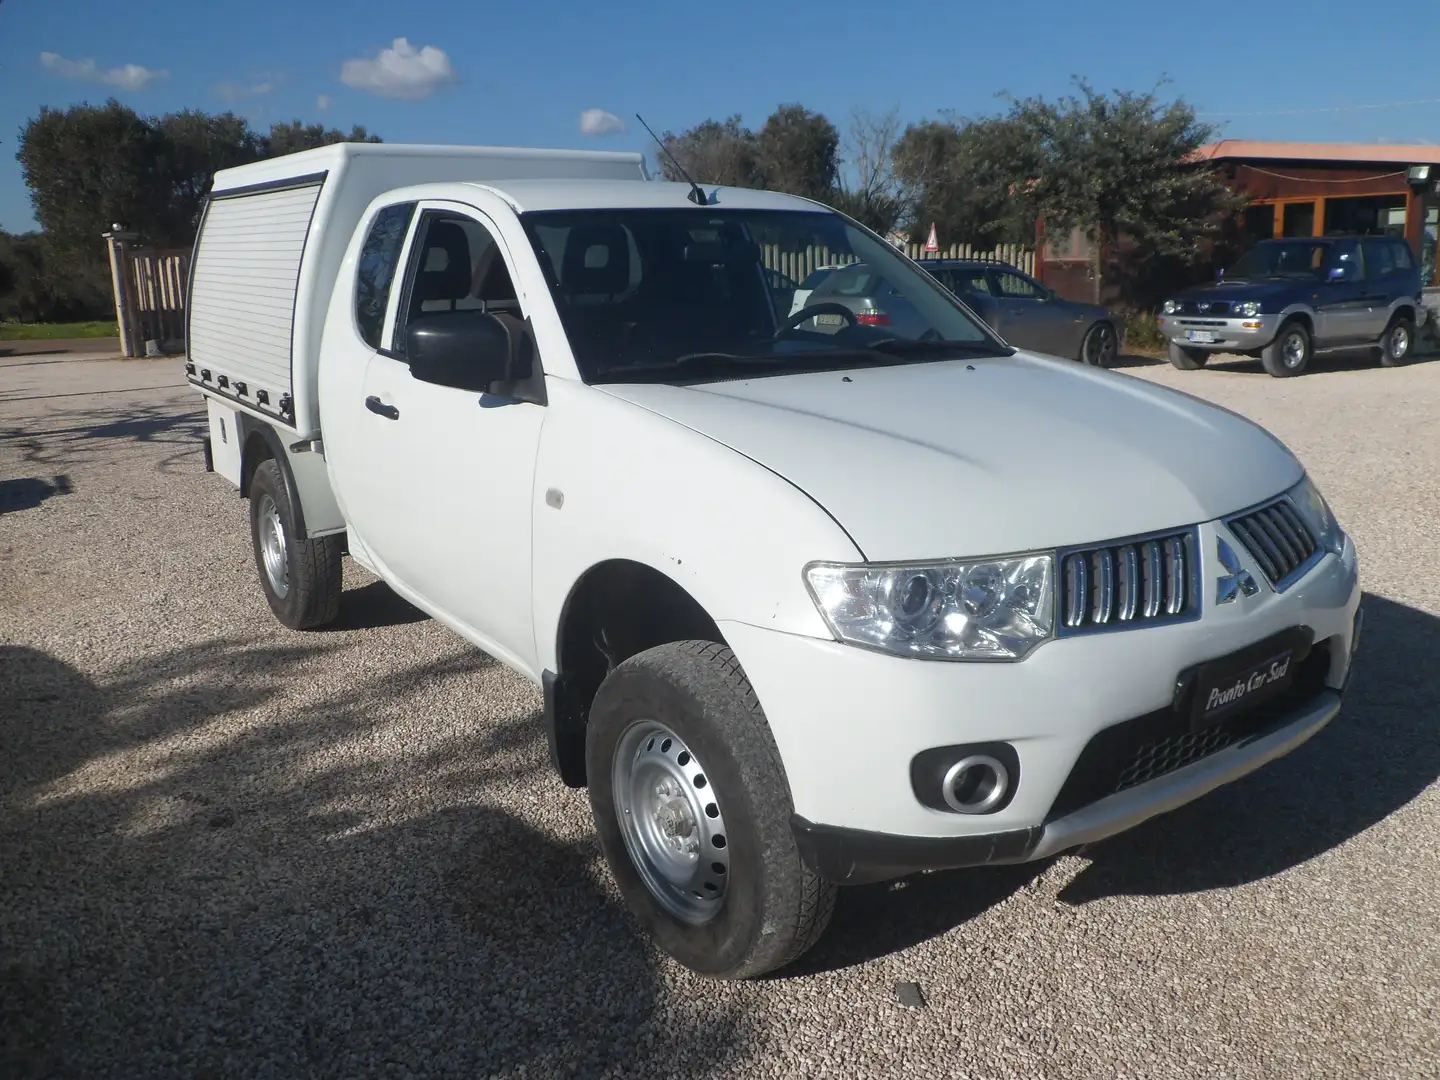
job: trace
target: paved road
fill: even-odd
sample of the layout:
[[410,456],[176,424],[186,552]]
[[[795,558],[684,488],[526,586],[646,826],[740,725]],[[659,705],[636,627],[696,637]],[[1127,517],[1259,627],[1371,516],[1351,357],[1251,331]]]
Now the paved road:
[[[50,364],[0,358],[0,1077],[65,1077],[631,1076],[1434,1078],[1440,1070],[1440,574],[1440,362],[1386,372],[1348,364],[1292,381],[1269,380],[1252,363],[1187,374],[1156,365],[1130,373],[1208,396],[1267,423],[1300,452],[1358,540],[1370,599],[1361,671],[1343,717],[1313,743],[1258,775],[1087,853],[1037,866],[940,875],[844,893],[831,932],[798,972],[750,985],[716,985],[690,976],[643,947],[617,904],[594,845],[585,800],[547,774],[535,692],[349,566],[341,627],[295,636],[274,624],[255,583],[241,501],[201,466],[199,413],[171,361]],[[899,1006],[895,983],[920,983],[928,1008]]]
[[19,357],[85,358],[90,357],[119,358],[122,354],[118,338],[82,339],[21,341],[0,339],[0,358]]

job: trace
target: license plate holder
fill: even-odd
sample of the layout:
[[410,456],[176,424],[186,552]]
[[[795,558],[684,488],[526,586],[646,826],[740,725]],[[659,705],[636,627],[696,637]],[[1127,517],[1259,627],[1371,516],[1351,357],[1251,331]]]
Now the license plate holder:
[[1296,626],[1227,655],[1199,664],[1183,673],[1177,682],[1176,707],[1192,731],[1200,731],[1257,707],[1283,693],[1293,682],[1298,668],[1308,656],[1313,640],[1313,630]]
[[814,316],[815,324],[825,326],[838,326],[843,325],[846,321],[843,316],[832,314],[821,314]]
[[1217,341],[1217,335],[1214,331],[1194,330],[1189,330],[1187,333],[1187,339],[1195,343],[1212,344]]

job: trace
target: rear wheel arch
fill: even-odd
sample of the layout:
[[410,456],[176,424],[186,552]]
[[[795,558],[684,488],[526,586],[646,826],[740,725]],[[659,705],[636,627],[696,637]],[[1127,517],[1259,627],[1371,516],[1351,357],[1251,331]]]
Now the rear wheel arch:
[[646,563],[628,559],[608,559],[591,567],[574,582],[562,607],[555,633],[556,670],[543,672],[544,716],[552,763],[564,782],[571,787],[585,787],[585,726],[593,698],[607,675],[619,664],[645,650],[678,641],[699,640],[726,644],[715,620],[695,597],[671,577]]
[[237,421],[240,425],[242,452],[240,478],[240,496],[248,499],[255,470],[266,460],[275,460],[283,478],[293,514],[298,537],[304,538],[308,535],[300,493],[283,444],[278,433],[269,425],[240,414]]

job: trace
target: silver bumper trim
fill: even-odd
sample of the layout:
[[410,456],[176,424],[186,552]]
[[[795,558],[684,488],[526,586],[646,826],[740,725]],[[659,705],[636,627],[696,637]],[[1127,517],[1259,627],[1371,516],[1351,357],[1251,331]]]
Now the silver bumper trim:
[[1327,725],[1340,712],[1341,700],[1339,693],[1329,689],[1289,724],[1259,739],[1215,753],[1196,763],[1101,800],[1046,825],[1036,846],[1027,857],[1027,861],[1042,859],[1082,845],[1098,842],[1192,801],[1213,790],[1242,777],[1297,748]]

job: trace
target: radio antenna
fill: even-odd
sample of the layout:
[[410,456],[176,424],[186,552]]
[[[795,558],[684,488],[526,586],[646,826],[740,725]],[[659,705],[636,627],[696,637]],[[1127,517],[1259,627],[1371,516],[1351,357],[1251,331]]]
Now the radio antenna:
[[636,118],[655,141],[660,150],[670,161],[683,178],[691,185],[691,191],[687,197],[693,202],[701,206],[708,205],[708,199],[700,187],[685,170],[681,164],[637,112]]

